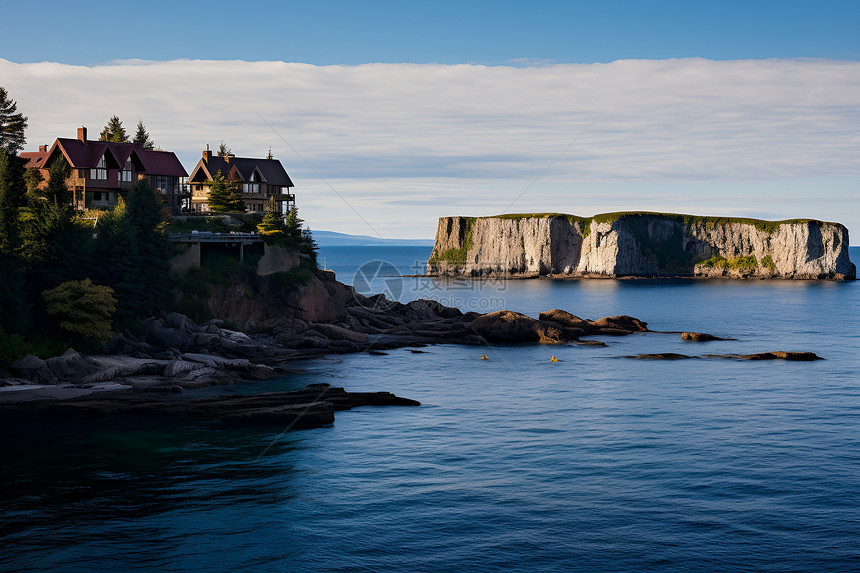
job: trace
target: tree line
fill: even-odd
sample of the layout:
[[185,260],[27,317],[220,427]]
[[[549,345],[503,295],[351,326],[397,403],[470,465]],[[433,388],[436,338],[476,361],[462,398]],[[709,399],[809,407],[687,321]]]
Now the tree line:
[[[91,351],[106,343],[114,330],[128,327],[166,307],[171,297],[170,259],[172,248],[164,232],[161,200],[145,181],[139,182],[129,194],[127,202],[120,200],[113,210],[92,218],[72,206],[72,195],[66,183],[71,168],[62,158],[51,164],[47,184],[43,185],[41,174],[35,169],[26,170],[26,161],[17,155],[24,145],[27,120],[5,89],[0,88],[0,278],[0,365],[26,353],[53,354],[72,346],[83,351]],[[126,139],[121,124],[114,115],[103,133],[107,138]],[[154,144],[140,121],[134,141],[152,149]]]
[[[125,202],[121,197],[112,210],[95,213],[75,209],[67,182],[71,168],[62,157],[51,164],[46,183],[38,170],[26,168],[26,161],[17,155],[24,145],[27,122],[4,88],[0,88],[0,302],[0,366],[28,353],[50,356],[72,347],[85,352],[95,351],[110,339],[113,332],[133,327],[141,320],[173,307],[175,279],[169,271],[173,248],[167,237],[167,223],[161,200],[144,179],[136,184]],[[309,229],[304,230],[296,208],[285,217],[270,211],[256,227],[267,243],[288,246],[308,255],[315,266],[317,248]],[[240,182],[226,179],[219,171],[210,183],[218,212],[244,212]],[[129,140],[118,116],[112,116],[99,138],[108,142]],[[150,149],[155,146],[141,121],[133,140]],[[222,141],[222,152],[230,153]]]

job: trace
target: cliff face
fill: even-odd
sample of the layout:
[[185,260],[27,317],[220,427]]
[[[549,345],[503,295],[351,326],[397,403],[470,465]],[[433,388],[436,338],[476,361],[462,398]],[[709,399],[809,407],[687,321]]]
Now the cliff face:
[[836,279],[855,278],[856,270],[848,256],[848,230],[840,224],[809,220],[796,220],[779,222],[652,213],[621,213],[596,216],[590,219],[557,214],[504,216],[475,218],[449,217],[439,219],[434,250],[428,263],[428,274],[477,276],[484,275],[658,276],[759,277],[809,279]]
[[265,331],[292,319],[299,319],[308,322],[333,322],[342,320],[347,316],[346,309],[348,303],[354,296],[353,288],[336,281],[334,272],[319,270],[311,271],[306,283],[297,287],[280,287],[275,283],[264,281],[254,281],[258,284],[238,282],[228,285],[213,285],[212,292],[207,301],[209,307],[217,317],[231,321],[247,332]]

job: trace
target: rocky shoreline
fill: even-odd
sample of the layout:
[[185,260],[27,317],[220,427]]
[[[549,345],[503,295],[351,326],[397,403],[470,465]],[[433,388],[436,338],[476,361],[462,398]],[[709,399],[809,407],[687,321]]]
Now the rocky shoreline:
[[[180,313],[167,313],[144,320],[134,332],[117,333],[98,354],[86,356],[70,349],[62,355],[44,360],[31,355],[13,362],[7,372],[0,372],[0,407],[34,408],[55,413],[113,414],[132,413],[162,414],[184,418],[281,424],[297,427],[312,427],[332,422],[334,410],[363,405],[419,405],[415,402],[386,393],[356,394],[318,384],[295,393],[271,393],[240,397],[236,395],[198,401],[185,396],[200,388],[243,381],[261,381],[301,371],[296,362],[325,355],[364,352],[381,355],[386,350],[405,347],[418,348],[432,344],[484,345],[504,343],[607,345],[588,336],[618,336],[651,332],[644,321],[623,314],[589,321],[557,308],[544,312],[536,319],[506,309],[488,314],[466,313],[423,298],[409,303],[392,302],[379,295],[367,298],[353,291],[333,320],[316,322],[295,317],[283,318],[271,329],[248,333],[224,328],[224,321],[212,320],[199,325]],[[819,358],[811,353],[772,352],[753,355],[720,355],[719,358],[805,360]],[[705,333],[678,332],[684,341],[701,342],[721,339]],[[666,353],[628,358],[679,359],[685,356]]]

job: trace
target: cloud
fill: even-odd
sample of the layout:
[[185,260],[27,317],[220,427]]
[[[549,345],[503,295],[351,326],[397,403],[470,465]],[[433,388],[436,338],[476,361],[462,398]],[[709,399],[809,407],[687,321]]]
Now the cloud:
[[[640,188],[652,190],[636,205],[611,203],[616,210],[660,203],[654,188],[681,182],[689,189],[727,188],[740,183],[800,180],[817,181],[826,178],[860,178],[860,63],[825,60],[764,60],[720,61],[682,59],[674,60],[623,60],[605,64],[556,64],[525,67],[421,64],[367,64],[355,66],[317,66],[299,63],[183,60],[165,62],[119,61],[93,68],[52,63],[17,64],[0,59],[0,81],[30,119],[29,149],[60,136],[73,137],[76,126],[87,125],[94,137],[112,114],[120,115],[129,130],[142,117],[157,144],[176,152],[190,170],[207,143],[215,147],[223,140],[237,155],[264,156],[269,148],[284,162],[295,181],[303,215],[315,227],[364,233],[368,230],[317,175],[326,178],[373,225],[396,235],[427,234],[435,228],[435,216],[476,209],[469,215],[502,211],[531,183],[528,193],[512,209],[527,212],[534,205],[580,197],[575,204],[558,204],[547,210],[584,212],[579,190],[626,187],[628,199]],[[682,203],[703,212],[717,204],[707,197],[681,194]],[[772,211],[774,207],[761,204],[749,208]],[[835,211],[830,219],[846,217]]]

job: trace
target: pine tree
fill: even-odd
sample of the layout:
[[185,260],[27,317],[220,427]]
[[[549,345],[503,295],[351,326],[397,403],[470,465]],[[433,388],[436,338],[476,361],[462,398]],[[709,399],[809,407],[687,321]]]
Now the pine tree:
[[285,237],[285,227],[283,218],[272,212],[266,212],[261,221],[257,226],[258,233],[265,239],[267,243],[276,243]]
[[24,181],[24,162],[19,158],[0,149],[0,253],[11,253],[17,249],[20,243],[19,209],[26,204],[26,185]]
[[65,205],[71,203],[72,196],[67,186],[66,181],[71,173],[71,169],[69,165],[63,157],[60,157],[49,166],[49,177],[47,186],[44,192],[44,196],[50,201],[58,205]]
[[61,157],[49,167],[49,180],[46,189],[29,194],[27,206],[19,210],[22,242],[20,250],[23,257],[35,265],[34,272],[45,274],[45,280],[50,283],[52,274],[61,280],[66,280],[79,272],[79,263],[82,259],[87,234],[80,221],[80,215],[70,203],[72,196],[65,183],[70,169],[68,163]]
[[103,141],[119,143],[129,143],[130,141],[120,119],[117,115],[112,115],[107,124],[100,134],[99,141]]
[[144,180],[137,184],[129,195],[124,220],[124,224],[130,228],[136,247],[129,259],[134,272],[132,296],[125,301],[125,306],[136,320],[155,314],[166,306],[171,295],[170,258],[172,250],[168,239],[160,230],[163,203],[153,190]]
[[302,226],[304,222],[299,216],[297,207],[292,207],[286,216],[285,227],[287,235],[295,239],[299,239],[302,234]]
[[24,175],[27,192],[32,193],[36,192],[39,186],[44,180],[40,170],[35,168],[27,168]]
[[170,298],[172,285],[169,262],[172,247],[163,233],[159,232],[162,202],[145,182],[141,180],[131,192],[127,203],[118,202],[113,210],[100,218],[94,255],[94,259],[99,261],[97,281],[113,287],[117,300],[117,309],[113,319],[117,328],[129,327],[142,318],[153,315],[167,306]]
[[27,118],[17,111],[17,103],[8,97],[8,93],[5,88],[0,87],[0,153],[4,152],[15,155],[24,147],[26,141],[25,136],[25,132],[27,125]]
[[25,332],[30,326],[30,306],[27,299],[22,260],[18,257],[10,254],[0,253],[0,299],[0,332],[4,329],[9,332]]
[[242,194],[242,185],[241,181],[233,180],[227,181],[227,197],[226,204],[228,212],[240,213],[245,211],[245,206]]
[[155,145],[145,127],[141,118],[137,125],[136,132],[131,142],[143,146],[145,149],[150,150],[154,149]]
[[229,206],[227,182],[219,169],[213,179],[205,182],[205,185],[209,186],[208,202],[210,211],[217,212],[225,212],[229,211]]
[[222,157],[226,157],[233,154],[230,148],[226,146],[226,145],[223,140],[222,140],[219,146],[218,153],[217,151],[217,156]]

